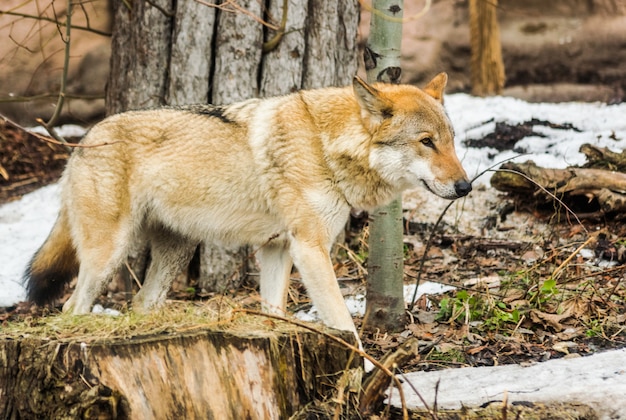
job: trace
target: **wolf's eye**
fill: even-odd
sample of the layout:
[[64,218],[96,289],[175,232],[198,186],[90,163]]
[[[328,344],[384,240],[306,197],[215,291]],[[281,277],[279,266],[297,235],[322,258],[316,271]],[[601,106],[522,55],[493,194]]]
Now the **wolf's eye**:
[[421,143],[425,146],[431,148],[435,148],[434,142],[433,142],[432,138],[428,137],[421,139]]

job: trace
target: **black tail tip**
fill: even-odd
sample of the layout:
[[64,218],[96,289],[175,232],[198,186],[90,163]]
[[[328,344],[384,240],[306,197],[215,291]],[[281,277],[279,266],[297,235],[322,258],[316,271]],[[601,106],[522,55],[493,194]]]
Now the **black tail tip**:
[[32,266],[30,263],[23,276],[23,284],[27,293],[27,300],[41,306],[55,303],[64,294],[66,285],[74,277],[75,273],[40,273],[32,270]]

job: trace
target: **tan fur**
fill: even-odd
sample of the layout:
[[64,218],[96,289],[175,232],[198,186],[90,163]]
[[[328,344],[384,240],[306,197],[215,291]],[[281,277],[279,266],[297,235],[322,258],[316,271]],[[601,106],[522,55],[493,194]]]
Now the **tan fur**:
[[150,241],[153,261],[144,285],[133,301],[135,310],[148,310],[162,303],[176,273],[188,263],[195,245],[201,241],[262,246],[258,254],[261,271],[261,293],[267,310],[284,312],[290,269],[294,262],[323,321],[333,327],[356,332],[335,279],[328,250],[346,222],[351,207],[370,210],[389,201],[405,189],[424,185],[436,194],[452,200],[472,190],[455,152],[453,131],[442,105],[447,76],[440,74],[423,90],[407,85],[368,85],[356,78],[353,87],[312,90],[264,100],[254,99],[225,107],[197,106],[130,112],[112,116],[95,126],[82,141],[87,145],[112,143],[106,146],[75,150],[62,177],[62,216],[47,242],[32,260],[29,290],[31,296],[42,296],[46,290],[46,275],[55,271],[52,250],[59,246],[69,255],[74,251],[80,264],[77,288],[63,309],[84,314],[135,246]]

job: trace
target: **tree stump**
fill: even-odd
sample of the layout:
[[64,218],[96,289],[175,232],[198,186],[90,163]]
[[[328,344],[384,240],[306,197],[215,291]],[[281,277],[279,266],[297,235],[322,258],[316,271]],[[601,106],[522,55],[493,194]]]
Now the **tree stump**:
[[[55,335],[65,337],[51,339],[26,333],[23,337],[0,335],[0,417],[10,419],[33,418],[145,419],[162,418],[205,419],[252,419],[287,418],[310,401],[327,397],[333,389],[333,384],[346,368],[355,366],[359,358],[350,358],[350,352],[325,336],[291,326],[288,330],[266,327],[269,321],[264,318],[260,321],[245,321],[247,329],[204,328],[186,332],[172,332],[125,338],[96,338],[87,341],[83,336],[68,337],[60,330]],[[354,341],[350,333],[341,333],[343,340]],[[107,334],[94,332],[94,337]]]

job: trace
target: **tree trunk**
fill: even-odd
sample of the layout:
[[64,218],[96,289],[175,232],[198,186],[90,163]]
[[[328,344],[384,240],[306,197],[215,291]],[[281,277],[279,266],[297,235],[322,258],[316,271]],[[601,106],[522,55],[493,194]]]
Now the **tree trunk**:
[[[256,97],[258,92],[258,76],[262,50],[263,36],[263,28],[262,24],[241,13],[219,13],[215,47],[215,68],[212,86],[212,103],[217,105],[228,104]],[[260,3],[255,0],[245,0],[236,2],[256,16],[262,16]]]
[[[7,419],[47,418],[52,419],[138,419],[171,418],[194,419],[271,419],[286,418],[315,398],[324,399],[332,393],[332,378],[350,366],[350,352],[323,336],[302,330],[295,330],[289,333],[259,332],[253,335],[211,330],[203,330],[191,333],[81,342],[65,340],[30,338],[0,340],[0,417]],[[343,338],[349,342],[353,335],[345,333]]]
[[499,0],[470,0],[469,5],[471,49],[471,72],[472,94],[480,96],[495,95],[501,94],[505,80],[505,72],[502,57],[500,35],[496,12]]
[[[357,50],[358,4],[356,0],[342,0],[335,2],[312,0],[308,2],[289,0],[284,35],[271,51],[263,55],[263,41],[272,39],[275,33],[247,14],[222,10],[192,1],[159,0],[155,1],[135,0],[129,10],[125,2],[115,2],[115,22],[113,34],[111,68],[107,91],[107,114],[145,107],[199,103],[225,104],[259,96],[271,96],[289,93],[300,89],[349,84],[357,69]],[[253,263],[247,248],[225,249],[206,244],[202,246],[199,287],[211,291],[224,291],[232,280],[244,277]],[[273,24],[280,23],[284,10],[284,0],[270,0],[268,7]],[[258,17],[265,19],[260,1],[246,0],[237,4]],[[138,266],[136,272],[144,271]]]
[[[403,235],[401,198],[399,197],[388,205],[375,210],[370,216],[368,271],[366,318],[364,322],[364,328],[386,331],[395,331],[403,328],[405,320],[403,290]],[[399,0],[374,0],[369,37],[365,53],[365,60],[368,82],[399,83],[401,74],[400,61],[400,51],[402,31],[402,22],[384,17],[388,16],[394,19],[403,18],[403,2]]]
[[308,15],[306,25],[306,50],[302,88],[307,89],[318,88],[330,86],[344,86],[350,83],[357,71],[356,38],[358,23],[358,6],[356,1],[350,0],[329,1],[319,0],[309,0]]
[[[290,0],[287,4],[287,18],[281,39],[272,49],[263,56],[260,92],[260,97],[266,97],[291,93],[300,89],[302,85],[302,79],[304,72],[304,58],[306,50],[306,38],[304,29],[306,24],[308,7],[307,3],[300,0]],[[277,21],[281,21],[285,12],[283,8],[284,0],[272,0],[269,4],[269,13]],[[265,42],[271,42],[277,35],[277,31],[267,30]]]
[[[156,0],[149,2],[139,0],[131,2],[114,1],[114,28],[112,38],[112,51],[109,78],[106,91],[106,103],[107,115],[134,109],[165,105],[165,100],[171,48],[173,18],[167,14],[173,11],[173,0]],[[132,9],[127,8],[132,4]]]
[[212,49],[216,23],[216,9],[208,7],[195,1],[177,1],[172,40],[168,86],[166,101],[169,105],[179,105],[209,102],[210,74],[213,63]]

